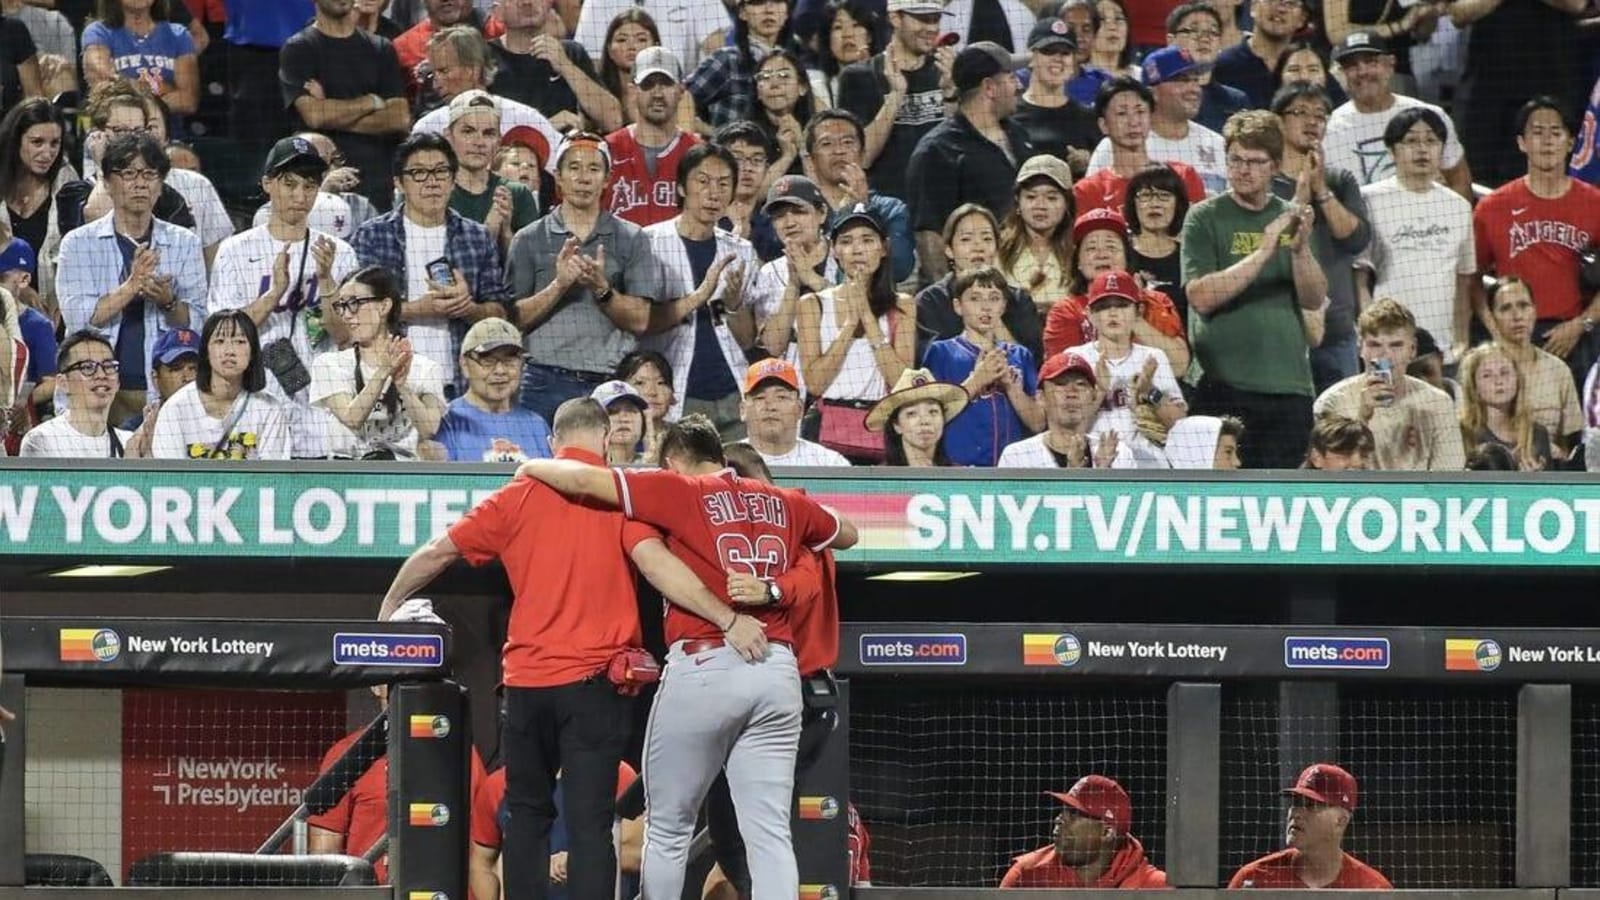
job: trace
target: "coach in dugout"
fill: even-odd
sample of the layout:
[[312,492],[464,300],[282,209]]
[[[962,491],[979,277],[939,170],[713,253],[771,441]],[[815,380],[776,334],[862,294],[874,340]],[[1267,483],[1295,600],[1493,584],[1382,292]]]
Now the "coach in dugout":
[[1150,889],[1167,887],[1166,874],[1148,861],[1141,843],[1130,832],[1132,821],[1131,799],[1118,782],[1103,775],[1093,774],[1080,778],[1066,793],[1046,792],[1064,805],[1056,819],[1052,844],[1018,857],[1001,881],[1000,888],[1061,888]]
[[1380,873],[1342,849],[1342,842],[1357,806],[1358,786],[1355,777],[1339,766],[1328,763],[1316,763],[1302,771],[1293,786],[1282,790],[1291,800],[1287,819],[1286,838],[1288,848],[1245,865],[1233,877],[1227,888],[1393,890],[1393,885]]
[[[503,563],[514,592],[503,663],[506,703],[503,745],[507,774],[504,862],[505,894],[518,900],[545,900],[549,887],[550,832],[557,814],[554,792],[559,769],[568,847],[566,886],[569,900],[610,900],[615,894],[617,859],[612,838],[617,770],[632,722],[632,699],[642,685],[630,660],[642,641],[631,561],[668,600],[712,621],[723,622],[735,617],[663,543],[658,532],[618,513],[569,503],[536,481],[518,479],[478,504],[446,532],[415,551],[399,570],[382,604],[382,620],[461,557],[478,566],[498,559]],[[583,397],[564,402],[556,411],[551,442],[557,458],[602,467],[609,436],[609,416],[598,402]]]

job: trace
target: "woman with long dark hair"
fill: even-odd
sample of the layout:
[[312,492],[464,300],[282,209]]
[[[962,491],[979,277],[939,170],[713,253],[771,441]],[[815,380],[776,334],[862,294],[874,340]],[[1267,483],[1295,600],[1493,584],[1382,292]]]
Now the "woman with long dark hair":
[[767,137],[773,161],[768,170],[767,186],[784,174],[804,174],[800,153],[803,147],[805,126],[812,116],[814,105],[805,71],[798,58],[787,50],[779,48],[769,53],[758,66],[755,77],[758,102],[752,117],[754,123]]
[[657,465],[660,442],[671,422],[670,413],[675,401],[673,373],[670,363],[661,353],[651,350],[636,350],[625,356],[618,365],[614,377],[633,386],[646,401],[642,458],[650,464]]
[[642,6],[634,6],[623,11],[613,18],[606,31],[598,74],[601,84],[621,101],[624,125],[630,124],[637,119],[637,91],[632,74],[635,59],[640,51],[647,47],[661,45],[660,29],[648,12]]
[[703,59],[684,83],[694,103],[697,117],[714,129],[730,122],[753,118],[757,103],[755,76],[760,64],[773,49],[790,47],[791,41],[789,18],[790,4],[785,0],[738,0],[732,45],[719,48]]
[[327,409],[335,421],[329,443],[336,457],[389,459],[416,456],[419,441],[432,440],[445,412],[442,369],[436,362],[414,353],[401,325],[401,287],[392,272],[380,266],[366,266],[347,277],[330,305],[333,314],[341,317],[350,331],[351,348],[321,354],[314,360],[309,398],[314,405]]
[[817,49],[812,66],[808,68],[807,73],[816,110],[833,108],[840,73],[844,67],[871,58],[883,50],[886,43],[883,16],[864,0],[829,0],[823,10],[817,35]]
[[1072,225],[1075,218],[1071,171],[1067,163],[1054,156],[1043,154],[1032,158],[1019,170],[1014,187],[1015,203],[1001,226],[997,266],[1011,283],[1022,286],[1032,295],[1042,321],[1056,301],[1066,296],[1072,257]]
[[817,441],[853,459],[873,459],[877,442],[866,435],[863,425],[867,409],[884,397],[915,357],[916,307],[910,295],[896,292],[884,223],[860,205],[837,220],[832,230],[832,251],[845,280],[840,285],[801,297],[795,320],[802,377],[811,396],[819,399]]
[[[965,203],[953,210],[946,219],[942,233],[949,270],[946,276],[922,289],[916,296],[919,328],[918,359],[926,352],[926,346],[933,341],[955,337],[962,333],[964,324],[955,310],[951,291],[955,279],[968,270],[997,264],[1000,235],[1000,222],[992,211],[981,204]],[[1003,329],[996,336],[1028,348],[1036,360],[1043,358],[1040,318],[1030,292],[1009,283],[1003,291],[1007,302],[1002,318]]]
[[1130,33],[1130,20],[1124,0],[1096,0],[1095,6],[1099,14],[1100,24],[1090,45],[1090,56],[1088,65],[1118,76],[1138,77],[1138,70],[1133,64],[1133,49]]
[[62,187],[80,179],[77,171],[67,162],[64,147],[66,123],[59,112],[47,100],[36,98],[17,105],[0,120],[0,206],[0,230],[9,229],[15,236],[25,240],[36,253],[36,271],[30,272],[33,288],[43,297],[47,308],[54,309],[55,286],[54,267],[62,235],[60,208],[57,199]]
[[117,77],[144,84],[177,115],[193,114],[198,108],[200,81],[197,49],[191,33],[183,27],[168,21],[168,0],[99,0],[97,21],[91,22],[84,28],[82,61],[88,88]]
[[290,433],[280,402],[265,392],[266,378],[258,331],[252,318],[243,310],[230,310],[210,315],[201,333],[197,379],[179,389],[159,407],[152,444],[152,457],[167,459],[259,459],[282,460],[290,458]]

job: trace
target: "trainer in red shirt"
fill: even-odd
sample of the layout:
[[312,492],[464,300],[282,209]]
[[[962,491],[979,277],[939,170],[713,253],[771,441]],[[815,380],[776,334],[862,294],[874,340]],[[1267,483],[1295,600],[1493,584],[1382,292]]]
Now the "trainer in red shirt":
[[[469,861],[469,883],[475,900],[498,900],[501,887],[496,865],[501,855],[503,822],[507,814],[505,802],[506,770],[502,767],[489,774],[473,793],[470,829],[472,845]],[[616,839],[622,880],[622,897],[630,898],[637,894],[637,874],[640,862],[643,826],[639,817],[621,821]],[[569,900],[561,884],[567,872],[568,850],[564,822],[559,814],[552,827],[550,866],[553,880],[547,900]],[[623,760],[617,767],[616,795],[619,799],[638,777],[635,769]],[[563,805],[558,775],[556,804],[559,810]]]
[[1357,805],[1358,789],[1356,779],[1340,766],[1320,762],[1304,769],[1293,786],[1282,791],[1292,799],[1287,821],[1287,848],[1243,866],[1230,881],[1228,889],[1339,889],[1390,890],[1394,887],[1382,874],[1341,849],[1342,841]]
[[1151,889],[1167,887],[1166,874],[1148,861],[1141,843],[1129,833],[1132,821],[1131,798],[1115,780],[1101,775],[1088,775],[1079,779],[1066,793],[1046,792],[1064,805],[1056,820],[1053,844],[1018,857],[999,885],[1003,888],[1062,888]]
[[[607,676],[608,665],[620,650],[641,644],[631,559],[670,602],[687,604],[697,613],[723,622],[735,616],[665,546],[656,532],[615,512],[572,503],[537,482],[519,478],[486,499],[443,534],[417,550],[403,564],[385,598],[379,618],[385,618],[462,556],[476,566],[498,559],[505,567],[514,595],[504,655],[506,714],[504,736],[510,818],[506,833],[505,878],[508,897],[543,897],[548,887],[549,828],[556,814],[553,798],[557,770],[562,771],[569,850],[568,891],[575,900],[612,896],[618,867],[611,834],[615,809],[614,776],[631,728],[633,695],[623,695]],[[598,403],[582,397],[560,405],[553,424],[552,443],[560,458],[587,470],[602,463],[609,432],[609,415]]]
[[[388,759],[383,757],[377,760],[349,789],[336,805],[324,813],[308,818],[308,847],[312,854],[344,854],[363,856],[387,831]],[[319,772],[328,771],[363,733],[364,728],[340,739],[327,750],[320,763]],[[471,791],[476,794],[486,774],[484,763],[474,747],[471,753]],[[374,868],[379,884],[387,884],[387,854],[374,861]],[[387,707],[387,688],[381,685],[373,688],[381,707]]]
[[[1548,100],[1534,99],[1519,114],[1518,144],[1527,158],[1528,174],[1491,192],[1476,207],[1472,218],[1479,272],[1502,276],[1515,275],[1527,282],[1534,300],[1538,322],[1533,339],[1547,350],[1567,360],[1581,378],[1596,351],[1594,329],[1600,321],[1600,295],[1584,295],[1579,284],[1579,255],[1600,240],[1600,189],[1566,174],[1574,135],[1561,110]],[[1477,298],[1480,319],[1487,320],[1481,291]]]

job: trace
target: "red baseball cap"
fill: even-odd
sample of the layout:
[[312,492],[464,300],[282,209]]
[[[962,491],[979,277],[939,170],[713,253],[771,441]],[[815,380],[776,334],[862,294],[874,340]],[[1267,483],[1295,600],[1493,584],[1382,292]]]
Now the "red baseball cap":
[[1340,807],[1353,813],[1357,807],[1358,789],[1357,779],[1346,770],[1332,763],[1318,763],[1307,767],[1300,774],[1293,786],[1282,790],[1284,795],[1297,795],[1318,803]]
[[754,363],[747,369],[743,393],[748,396],[769,381],[777,381],[796,391],[800,391],[800,382],[798,374],[794,366],[786,360],[779,358],[769,358]]
[[1104,229],[1112,230],[1125,237],[1129,234],[1126,220],[1121,213],[1111,209],[1102,207],[1085,212],[1076,219],[1073,226],[1072,235],[1074,244],[1080,243],[1085,235],[1094,231]]
[[1130,273],[1120,270],[1110,270],[1097,275],[1090,284],[1087,294],[1087,306],[1092,308],[1103,299],[1120,298],[1136,304],[1141,300],[1141,292],[1137,283]]
[[1119,833],[1125,833],[1131,828],[1132,814],[1131,800],[1124,789],[1113,779],[1100,775],[1088,775],[1079,779],[1066,793],[1045,792],[1050,796],[1088,817],[1103,821]]
[[1066,374],[1073,373],[1081,375],[1087,379],[1092,386],[1097,386],[1097,379],[1093,368],[1083,356],[1069,352],[1061,352],[1048,357],[1039,374],[1039,382],[1052,381]]
[[551,151],[549,141],[544,134],[531,126],[513,126],[502,135],[501,146],[522,146],[532,151],[536,155],[541,169],[550,157]]

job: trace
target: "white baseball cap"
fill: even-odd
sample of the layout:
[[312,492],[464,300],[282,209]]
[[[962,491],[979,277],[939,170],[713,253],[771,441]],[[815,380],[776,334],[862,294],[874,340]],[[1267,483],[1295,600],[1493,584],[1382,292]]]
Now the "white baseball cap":
[[633,72],[633,80],[636,85],[642,84],[647,77],[653,74],[665,74],[675,83],[682,83],[682,66],[676,55],[665,47],[651,46],[640,51],[636,56]]

